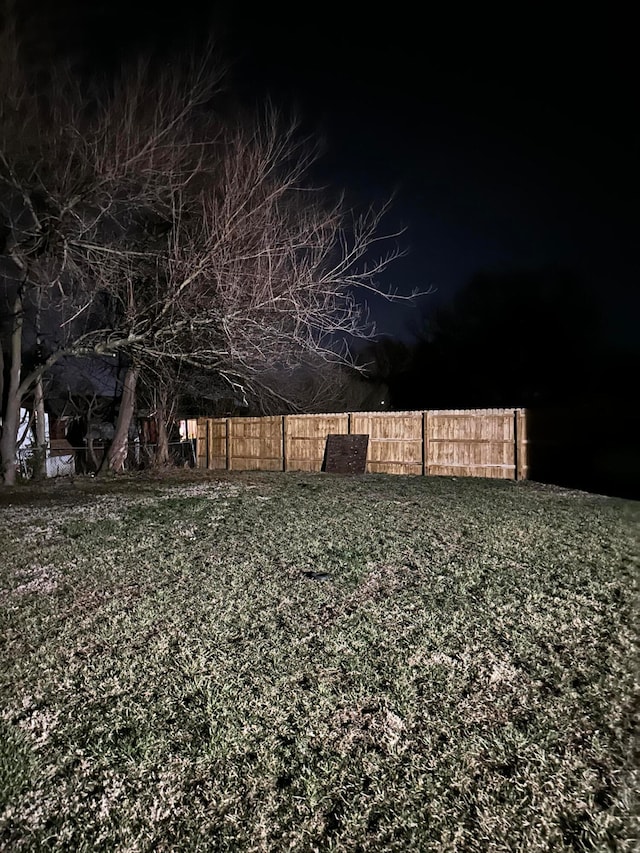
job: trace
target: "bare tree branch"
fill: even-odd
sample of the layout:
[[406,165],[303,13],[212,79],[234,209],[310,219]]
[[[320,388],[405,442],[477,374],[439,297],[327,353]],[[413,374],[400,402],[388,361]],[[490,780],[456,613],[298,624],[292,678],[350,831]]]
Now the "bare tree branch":
[[[387,205],[355,216],[340,198],[308,185],[309,170],[318,155],[318,146],[301,136],[296,121],[285,122],[269,104],[257,118],[223,122],[213,108],[221,76],[210,53],[181,72],[159,74],[146,62],[124,70],[110,86],[85,87],[67,68],[52,68],[48,87],[34,89],[6,30],[0,41],[0,196],[3,224],[9,235],[5,251],[22,277],[26,305],[37,303],[48,320],[46,358],[17,379],[19,397],[63,356],[99,356],[122,353],[128,361],[127,398],[131,416],[137,375],[151,375],[157,365],[187,366],[220,377],[243,397],[281,396],[276,378],[306,363],[348,363],[347,338],[372,336],[374,328],[357,292],[381,293],[377,279],[401,253],[397,246],[377,257]],[[117,433],[118,458],[109,458],[114,468],[122,463],[123,434]]]

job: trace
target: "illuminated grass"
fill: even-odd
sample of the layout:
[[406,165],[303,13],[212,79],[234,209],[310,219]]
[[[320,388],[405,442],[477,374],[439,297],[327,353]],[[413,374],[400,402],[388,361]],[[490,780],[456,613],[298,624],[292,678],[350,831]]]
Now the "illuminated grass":
[[0,665],[0,847],[13,850],[468,851],[635,850],[637,842],[637,757],[633,755],[634,700],[637,696],[637,604],[639,504],[524,483],[373,476],[351,479],[317,475],[229,475],[220,480],[193,474],[165,482],[135,479],[18,489],[0,496],[2,638]]

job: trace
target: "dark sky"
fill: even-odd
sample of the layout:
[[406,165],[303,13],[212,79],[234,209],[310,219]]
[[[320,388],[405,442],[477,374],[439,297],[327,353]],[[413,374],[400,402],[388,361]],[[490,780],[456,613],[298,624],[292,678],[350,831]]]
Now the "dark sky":
[[[407,227],[408,257],[393,267],[388,277],[403,290],[436,286],[437,294],[423,302],[427,312],[462,286],[478,271],[528,270],[551,265],[569,268],[584,280],[585,298],[594,298],[602,308],[611,335],[629,340],[637,333],[637,140],[633,128],[636,107],[630,45],[623,20],[566,20],[471,20],[458,8],[448,17],[428,15],[425,21],[400,3],[381,15],[350,21],[335,13],[293,19],[263,11],[243,26],[239,15],[233,21],[240,57],[234,74],[245,92],[271,92],[277,100],[298,105],[310,128],[319,130],[328,142],[323,175],[356,191],[362,200],[383,198],[396,190],[395,217]],[[395,332],[411,312],[406,309],[380,312],[381,326]]]
[[[636,113],[631,23],[619,17],[558,16],[520,7],[509,17],[472,17],[457,5],[445,14],[399,3],[375,13],[372,5],[353,12],[349,5],[219,5],[193,0],[163,7],[147,1],[81,3],[67,0],[56,6],[33,2],[43,21],[57,17],[64,39],[92,49],[100,62],[114,51],[147,45],[159,49],[212,27],[230,64],[229,95],[250,106],[269,96],[285,110],[297,110],[307,131],[323,135],[327,150],[317,169],[317,179],[348,190],[352,199],[364,204],[397,194],[390,226],[405,225],[409,254],[390,269],[385,282],[403,292],[435,286],[437,292],[420,303],[427,313],[447,300],[478,272],[530,270],[551,265],[570,269],[584,282],[585,298],[596,300],[612,340],[630,343],[637,339],[638,295],[637,218],[638,192]],[[421,308],[374,306],[381,330],[403,335]]]

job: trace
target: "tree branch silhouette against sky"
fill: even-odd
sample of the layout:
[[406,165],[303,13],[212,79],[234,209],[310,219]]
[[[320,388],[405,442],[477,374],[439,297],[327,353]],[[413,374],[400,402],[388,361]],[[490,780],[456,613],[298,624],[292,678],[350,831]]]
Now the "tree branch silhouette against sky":
[[143,1],[82,4],[74,0],[52,6],[44,0],[23,0],[23,13],[38,49],[69,50],[91,66],[108,68],[117,55],[151,49],[161,53],[213,33],[228,63],[228,99],[251,108],[268,97],[285,110],[297,111],[306,131],[323,136],[326,151],[315,172],[319,182],[345,188],[354,202],[367,204],[395,193],[394,224],[406,226],[407,257],[395,263],[386,276],[402,293],[437,288],[417,306],[371,303],[381,331],[406,337],[420,312],[428,314],[447,302],[478,273],[506,273],[554,267],[576,274],[602,314],[609,341],[628,345],[636,340],[638,262],[636,248],[637,155],[630,27],[621,16],[545,15],[539,10],[521,10],[509,16],[436,11],[437,6],[415,10],[403,3],[376,14],[372,8],[262,6],[253,8],[188,0],[171,8]]

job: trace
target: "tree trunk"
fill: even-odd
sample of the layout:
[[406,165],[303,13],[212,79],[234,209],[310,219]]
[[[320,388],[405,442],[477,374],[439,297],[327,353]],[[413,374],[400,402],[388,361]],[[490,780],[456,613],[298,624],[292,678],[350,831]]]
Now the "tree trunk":
[[[2,413],[2,402],[4,398],[4,354],[2,345],[3,343],[0,337],[0,420]],[[0,436],[1,434],[1,425],[0,427]]]
[[91,421],[89,419],[87,426],[86,438],[88,469],[90,464],[92,473],[98,473],[100,466],[95,451],[93,430]]
[[2,433],[0,440],[0,471],[4,485],[14,485],[16,478],[16,460],[17,440],[20,417],[21,396],[19,392],[21,373],[23,312],[22,295],[20,289],[15,298],[13,315],[14,321],[11,338],[11,346],[9,368],[9,384],[5,411],[3,416]]
[[166,418],[167,414],[166,399],[166,393],[162,391],[156,410],[157,435],[156,462],[157,465],[166,465],[170,463],[169,445],[169,441]]
[[44,396],[42,378],[38,377],[34,390],[35,429],[36,439],[36,446],[34,451],[33,464],[33,478],[39,480],[46,478],[46,466],[47,444],[45,424],[45,419]]
[[135,406],[136,384],[140,369],[131,367],[126,370],[123,386],[123,390],[114,437],[108,451],[107,458],[107,465],[109,470],[116,473],[123,472],[128,452],[128,442],[129,430]]
[[169,441],[166,423],[163,419],[158,421],[158,442],[156,454],[156,465],[168,465],[170,462]]

